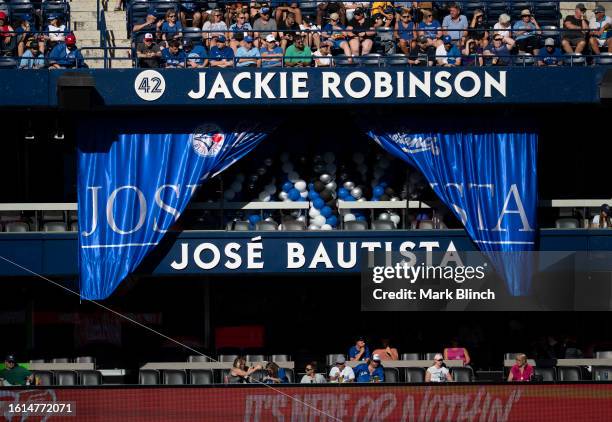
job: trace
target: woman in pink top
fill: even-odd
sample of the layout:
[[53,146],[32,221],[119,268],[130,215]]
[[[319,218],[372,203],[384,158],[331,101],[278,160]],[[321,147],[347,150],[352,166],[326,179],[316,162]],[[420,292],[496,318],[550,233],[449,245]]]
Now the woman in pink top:
[[471,360],[467,349],[458,346],[458,340],[454,338],[451,342],[451,348],[444,348],[444,360],[463,360],[465,366],[469,365]]
[[508,376],[508,383],[513,381],[518,382],[527,381],[531,381],[534,372],[532,366],[528,364],[527,360],[527,356],[521,353],[516,355],[516,364],[512,367]]

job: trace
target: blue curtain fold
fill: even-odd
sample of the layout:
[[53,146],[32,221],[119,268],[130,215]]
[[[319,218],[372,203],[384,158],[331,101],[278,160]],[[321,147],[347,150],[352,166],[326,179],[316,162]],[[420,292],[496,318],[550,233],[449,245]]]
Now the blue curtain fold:
[[111,123],[104,127],[82,127],[78,137],[78,180],[79,258],[81,295],[83,299],[92,300],[104,299],[110,296],[124,278],[132,272],[161,240],[166,232],[177,220],[200,185],[237,161],[257,146],[270,130],[259,123],[242,122],[235,124],[222,123],[186,124],[149,124],[118,129]]
[[509,293],[514,296],[528,295],[534,266],[530,252],[535,249],[537,222],[537,134],[533,132],[486,132],[472,133],[466,130],[435,132],[422,131],[415,133],[404,128],[396,129],[382,128],[368,131],[368,135],[388,152],[420,170],[439,197],[463,223],[470,238],[489,258],[506,283]]

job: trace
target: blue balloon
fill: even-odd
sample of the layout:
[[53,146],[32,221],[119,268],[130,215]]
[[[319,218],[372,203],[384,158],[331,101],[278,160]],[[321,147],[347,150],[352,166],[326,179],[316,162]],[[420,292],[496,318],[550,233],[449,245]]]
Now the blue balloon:
[[350,202],[354,202],[357,200],[351,195],[347,195],[344,199],[345,201]]
[[248,221],[253,225],[254,225],[258,222],[261,221],[261,216],[258,214],[253,214],[248,217]]
[[321,198],[320,197],[313,200],[313,204],[315,208],[320,210],[321,209],[325,206],[325,201]]
[[298,200],[296,201],[301,202],[307,202],[307,199],[301,196],[300,196]]
[[338,222],[338,218],[334,215],[332,215],[326,219],[326,223],[334,227],[336,226]]
[[314,199],[320,198],[320,197],[319,193],[313,190],[310,190],[309,193],[309,198],[312,200],[316,200]]
[[297,201],[301,196],[300,197],[300,192],[296,189],[295,188],[291,188],[288,192],[288,197],[293,201]]
[[375,202],[379,201],[379,197],[376,197],[376,196],[372,198],[371,201]]
[[321,215],[327,218],[331,216],[332,214],[332,210],[329,206],[325,205],[327,206],[323,206],[320,211]]
[[373,196],[375,197],[379,197],[384,194],[384,187],[380,186],[382,185],[377,185],[373,190]]
[[351,193],[346,189],[347,188],[342,187],[338,189],[338,197],[341,199],[343,199]]
[[310,191],[314,191],[314,182],[313,184],[312,182],[308,184],[308,190]]
[[282,185],[282,189],[283,191],[288,193],[293,187],[293,182],[292,184],[289,180]]
[[361,215],[359,216],[357,216],[356,219],[358,221],[365,221],[367,220],[365,216]]
[[383,181],[384,182],[379,183],[379,187],[380,185],[383,189],[387,187],[388,187],[388,183]]

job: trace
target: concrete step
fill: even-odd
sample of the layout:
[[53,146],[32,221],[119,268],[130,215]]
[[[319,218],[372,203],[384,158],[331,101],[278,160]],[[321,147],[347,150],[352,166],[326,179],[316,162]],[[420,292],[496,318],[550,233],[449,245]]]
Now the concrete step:
[[70,7],[71,13],[73,12],[90,11],[96,12],[97,10],[97,1],[95,0],[79,0],[77,1],[73,1],[70,3]]
[[[109,47],[131,47],[131,42],[127,39],[107,39]],[[99,39],[86,39],[84,40],[79,40],[78,45],[82,47],[88,46],[92,47],[96,47],[100,45]]]
[[100,34],[99,31],[95,30],[75,30],[74,33],[77,39],[77,43],[78,43],[84,40],[98,40],[98,42],[100,38]]
[[[96,11],[78,11],[76,12],[71,12],[71,21],[76,22],[97,22],[97,15]],[[126,12],[105,12],[105,20],[107,23],[111,22],[120,21],[125,23],[127,19]]]
[[[81,52],[84,58],[104,58],[104,50],[100,49],[93,49],[81,48]],[[108,50],[108,58],[111,59],[115,58],[122,59],[130,59],[130,54],[129,50]],[[124,61],[122,60],[116,60],[119,61]]]
[[[97,30],[97,23],[95,20],[87,21],[78,21],[72,20],[72,27],[76,30]],[[108,30],[126,30],[126,21],[111,21],[110,22],[106,22],[106,26]]]

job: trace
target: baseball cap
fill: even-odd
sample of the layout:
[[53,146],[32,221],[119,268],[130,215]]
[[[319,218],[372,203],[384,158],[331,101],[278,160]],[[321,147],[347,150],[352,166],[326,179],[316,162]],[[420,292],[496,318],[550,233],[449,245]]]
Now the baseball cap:
[[600,208],[601,211],[607,213],[605,214],[610,214],[610,206],[607,204],[602,204]]
[[193,47],[193,43],[192,40],[188,39],[184,39],[186,40],[183,40],[183,47]]
[[531,14],[529,10],[530,9],[523,9],[521,12],[521,16],[531,16]]
[[373,354],[372,359],[374,361],[380,362],[381,360],[380,355],[378,354]]
[[16,362],[16,359],[14,355],[7,355],[5,359],[5,361],[12,362]]
[[155,9],[152,7],[147,10],[147,15],[156,16]]
[[363,15],[364,13],[364,9],[360,7],[359,7],[354,10],[354,15]]
[[267,35],[265,40],[268,42],[274,42],[276,41],[275,37],[271,34],[269,34]]
[[346,358],[342,355],[338,355],[338,357],[336,359],[336,363],[339,364],[344,364],[346,362]]
[[1,11],[0,12],[0,19],[4,19],[5,20],[7,16],[5,12]]
[[265,14],[269,14],[270,12],[270,8],[266,7],[265,7],[261,8],[261,9],[260,13]]
[[330,14],[330,19],[333,20],[338,20],[339,18],[339,14],[335,12]]
[[428,38],[424,35],[420,35],[419,37],[418,35],[417,42],[422,43],[423,43],[428,41]]
[[147,33],[144,35],[144,39],[147,40],[151,40],[152,42],[153,38],[154,38],[152,33]]
[[53,20],[58,18],[59,16],[56,14],[49,14],[47,17],[48,20]]
[[577,5],[576,3],[575,9],[580,9],[582,11],[586,11],[586,7],[585,7],[584,3],[578,3]]
[[65,37],[65,41],[66,45],[75,45],[76,43],[76,37],[73,35],[75,34],[69,34]]
[[602,5],[598,5],[594,10],[594,13],[605,13],[605,9]]
[[222,43],[226,42],[226,40],[225,36],[221,35],[220,34],[217,38],[218,43],[219,42],[223,42]]
[[442,37],[442,40],[444,44],[452,44],[452,40],[451,36],[447,35],[446,35]]
[[545,46],[554,46],[555,44],[555,42],[553,38],[546,38],[545,43],[544,41]]
[[252,43],[254,41],[252,37],[250,36],[246,36],[245,38],[244,36],[244,41],[250,43]]

